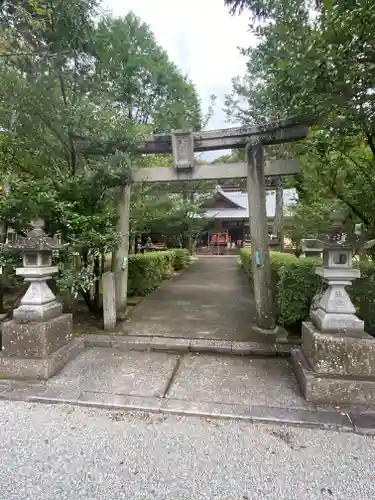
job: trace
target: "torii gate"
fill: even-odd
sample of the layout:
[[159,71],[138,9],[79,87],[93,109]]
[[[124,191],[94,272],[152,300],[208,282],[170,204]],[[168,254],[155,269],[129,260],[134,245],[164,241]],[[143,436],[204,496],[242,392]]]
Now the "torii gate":
[[[170,134],[154,135],[138,148],[140,154],[160,154],[173,153],[174,167],[142,168],[133,173],[132,182],[168,182],[190,180],[214,180],[228,178],[247,178],[251,237],[253,281],[257,322],[257,326],[266,332],[274,331],[276,326],[272,294],[271,274],[269,254],[269,243],[266,208],[265,176],[297,174],[300,170],[299,159],[264,161],[264,147],[268,145],[292,142],[305,138],[308,133],[308,126],[300,123],[293,118],[258,126],[233,128],[200,132],[182,131],[175,131]],[[194,153],[207,151],[246,148],[247,163],[197,165]],[[119,227],[123,234],[129,234],[130,186],[123,190],[123,212],[118,214],[121,219]],[[128,242],[124,252],[119,259],[127,261]],[[121,296],[122,302],[126,297],[126,290]],[[127,148],[114,146],[113,150]],[[122,264],[123,272],[128,272]]]

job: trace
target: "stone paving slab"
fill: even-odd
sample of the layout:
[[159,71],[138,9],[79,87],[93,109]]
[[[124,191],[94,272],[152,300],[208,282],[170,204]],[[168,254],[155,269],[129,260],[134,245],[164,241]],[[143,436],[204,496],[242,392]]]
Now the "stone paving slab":
[[357,414],[353,408],[351,412],[343,412],[332,409],[321,410],[275,407],[260,405],[228,404],[224,403],[192,401],[151,397],[130,396],[84,391],[73,389],[63,389],[56,387],[39,387],[35,384],[30,386],[18,387],[14,386],[1,395],[1,399],[35,402],[50,404],[67,404],[112,410],[135,411],[145,411],[157,413],[168,413],[182,415],[200,416],[208,418],[231,419],[296,426],[324,428],[373,435],[375,431],[375,414]]
[[85,348],[86,347],[112,347],[111,343],[112,341],[112,336],[107,334],[84,334],[80,336],[84,339]]
[[345,431],[346,432],[371,433],[367,425],[365,429],[358,427],[354,429],[351,418],[348,414],[335,411],[319,411],[299,409],[293,409],[256,405],[252,406],[220,403],[211,403],[195,401],[184,401],[172,399],[138,397],[90,392],[84,392],[79,395],[71,392],[71,400],[67,397],[69,393],[62,393],[59,399],[54,391],[48,390],[40,394],[30,394],[27,400],[31,402],[37,402],[51,404],[57,403],[114,410],[133,411],[144,411],[156,413],[165,413],[205,417],[209,419],[214,418],[242,420],[257,423],[269,423],[294,426],[313,427]]
[[203,416],[215,418],[224,418],[241,420],[245,420],[253,422],[271,422],[273,423],[325,428],[346,430],[348,432],[353,432],[353,427],[350,417],[345,413],[341,413],[333,411],[316,411],[304,409],[292,409],[259,405],[253,405],[249,406],[236,404],[214,403],[186,401],[168,399],[161,406],[161,411],[164,412],[186,415]]
[[176,374],[166,397],[176,399],[183,400],[237,404],[280,406],[298,408],[315,408],[312,404],[305,402],[293,373],[292,368],[287,360],[280,358],[253,358],[188,354],[184,357]]
[[123,394],[150,397],[163,396],[169,384],[179,358],[175,355],[164,353],[152,353],[133,351],[120,351],[109,348],[90,348],[68,365],[55,377],[46,383],[48,387],[55,387],[76,388],[82,391],[89,391],[116,394]]
[[114,394],[108,394],[84,392],[79,397],[76,402],[78,405],[87,406],[91,406],[112,409],[120,409],[144,411],[159,412],[163,402],[163,398],[151,397],[129,396]]
[[[249,342],[232,342],[231,349],[231,354],[235,354],[248,356],[256,354],[257,355],[266,355],[266,356],[279,354],[276,343],[271,343]],[[285,348],[282,353],[285,354]]]
[[318,407],[302,398],[287,360],[280,358],[249,358],[236,356],[197,354],[188,353],[180,355],[156,352],[119,351],[109,348],[89,348],[59,374],[46,382],[29,383],[5,381],[0,381],[0,399],[74,405],[128,411],[135,410],[199,416],[210,418],[223,418],[311,427],[332,428],[366,434],[375,434],[375,411],[350,407],[341,408]]
[[[82,390],[79,388],[68,388],[62,387],[56,384],[55,386],[48,385],[44,387],[37,389],[30,390],[26,398],[30,401],[34,401],[52,403],[67,404],[78,401],[82,394]],[[13,390],[11,393],[18,392]],[[99,395],[103,393],[98,393]]]
[[30,392],[27,398],[28,401],[50,404],[69,404],[81,406],[101,408],[115,410],[131,410],[159,412],[163,401],[163,398],[153,397],[129,396],[118,394],[95,392],[75,390],[67,391],[59,391],[54,388],[49,387],[44,390]]
[[193,339],[190,343],[189,350],[192,352],[201,352],[222,353],[231,354],[233,342],[224,340],[204,339]]
[[354,412],[350,414],[350,417],[355,431],[359,433],[370,434],[375,435],[375,412],[370,413],[369,411],[364,413],[360,412]]
[[136,337],[138,336],[113,336],[110,343],[111,347],[122,350],[128,350],[147,351],[151,350],[150,343],[153,337],[142,336]]

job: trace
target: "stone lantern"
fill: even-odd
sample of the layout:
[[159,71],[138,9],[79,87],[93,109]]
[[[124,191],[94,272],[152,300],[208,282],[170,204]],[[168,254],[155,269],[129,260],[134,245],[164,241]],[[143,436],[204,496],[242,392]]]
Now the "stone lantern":
[[321,257],[321,255],[323,251],[323,246],[322,242],[316,239],[302,239],[302,250],[306,258],[309,257]]
[[62,314],[62,304],[57,301],[55,296],[46,282],[58,273],[58,268],[52,265],[52,252],[66,246],[60,244],[56,238],[47,236],[44,231],[44,222],[41,218],[32,222],[33,228],[25,237],[20,237],[6,246],[10,249],[23,252],[23,267],[16,269],[16,274],[23,277],[31,284],[22,299],[19,307],[13,311],[13,319],[3,324],[2,335],[2,355],[0,359],[0,376],[12,378],[32,378],[43,379],[48,378],[59,371],[66,363],[82,350],[83,346],[81,339],[74,339],[72,333],[72,314]]
[[360,277],[360,270],[353,267],[353,252],[360,247],[362,242],[358,236],[351,232],[343,232],[343,216],[339,213],[332,213],[330,229],[316,241],[322,245],[323,253],[323,266],[316,268],[316,273],[323,278],[324,282],[328,285],[326,290],[320,299],[318,306],[311,314],[311,320],[314,326],[324,333],[360,333],[364,331],[363,321],[359,320],[355,314],[356,310],[345,288],[351,285],[353,280]]
[[58,273],[58,268],[52,265],[52,252],[64,247],[64,245],[59,244],[57,238],[46,236],[43,229],[44,224],[43,220],[39,219],[33,222],[33,228],[26,237],[20,237],[12,244],[7,247],[23,251],[23,268],[16,268],[16,275],[23,277],[30,285],[25,295],[21,300],[21,305],[13,311],[13,318],[19,322],[39,322],[47,320],[62,314],[62,304],[57,302],[55,296],[46,282]]
[[352,284],[353,280],[360,277],[360,271],[352,266],[353,253],[356,249],[373,247],[375,241],[365,242],[362,235],[351,231],[344,231],[341,214],[334,213],[332,217],[332,223],[328,232],[317,240],[323,247],[323,266],[316,269],[316,273],[323,278],[327,287],[320,299],[316,309],[311,311],[311,321],[304,322],[302,326],[302,348],[292,352],[292,360],[295,372],[307,400],[317,403],[330,403],[339,404],[343,403],[366,404],[375,402],[375,339],[364,332],[364,323],[355,314],[356,310],[345,288]]

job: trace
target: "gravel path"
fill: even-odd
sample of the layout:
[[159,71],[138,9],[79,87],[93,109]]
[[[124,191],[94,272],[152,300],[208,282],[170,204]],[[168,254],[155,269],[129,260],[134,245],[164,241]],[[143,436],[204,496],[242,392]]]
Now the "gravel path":
[[364,500],[375,498],[375,437],[304,429],[261,426],[238,422],[146,414],[132,414],[65,406],[53,406],[14,402],[0,402],[0,500],[63,500],[155,499],[174,500],[186,499],[261,500],[313,500],[317,499]]

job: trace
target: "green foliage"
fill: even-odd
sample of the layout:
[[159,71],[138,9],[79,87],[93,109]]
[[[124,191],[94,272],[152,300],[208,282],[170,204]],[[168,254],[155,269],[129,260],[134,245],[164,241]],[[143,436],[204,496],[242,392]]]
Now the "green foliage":
[[7,249],[1,246],[0,251],[0,267],[3,268],[8,268],[15,269],[16,267],[20,267],[20,266],[22,262],[22,257],[20,253],[21,252],[11,252]]
[[[60,286],[75,295],[82,292],[91,311],[100,312],[100,278],[108,255],[116,249],[120,241],[116,229],[115,191],[118,187],[128,184],[134,167],[147,165],[156,158],[139,157],[137,147],[149,134],[183,128],[199,130],[202,124],[200,101],[195,87],[181,72],[157,43],[149,27],[132,13],[122,18],[104,17],[96,0],[72,0],[68,2],[53,2],[45,0],[24,1],[7,2],[0,6],[0,168],[3,185],[0,194],[0,223],[2,232],[10,226],[19,231],[33,218],[41,216],[45,219],[47,232],[60,234],[79,255],[80,268],[67,257],[60,261]],[[148,215],[154,219],[152,202],[147,209],[136,211],[133,217],[133,233],[146,228]],[[95,291],[94,301],[88,293],[93,284]],[[159,210],[156,218],[163,219],[164,210]]]
[[[294,255],[280,252],[270,252],[271,268],[274,297],[277,312],[278,322],[283,325],[293,325],[298,322],[307,319],[312,299],[319,288],[321,283],[320,278],[314,272],[317,261],[313,259],[298,259]],[[241,264],[251,280],[252,273],[251,260],[251,252],[247,249],[241,249],[240,254]]]
[[174,269],[177,271],[181,270],[186,267],[190,262],[190,252],[186,249],[177,249],[175,250],[174,251]]
[[284,260],[279,254],[271,257],[274,276],[276,283],[276,302],[280,324],[293,325],[300,321],[308,318],[310,306],[315,293],[320,290],[322,285],[320,277],[315,274],[314,270],[317,262],[312,259],[297,259],[295,256],[289,255],[290,259]]
[[[302,321],[308,320],[310,307],[314,296],[324,288],[321,278],[315,274],[315,267],[321,263],[321,259],[305,258],[298,258],[293,255],[279,252],[270,252],[272,278],[274,299],[279,324],[289,327],[299,326]],[[365,322],[366,329],[370,334],[375,334],[375,264],[367,262],[356,263],[361,272],[361,278],[355,281],[348,291],[357,309],[359,315]],[[239,258],[241,264],[251,281],[251,252],[247,249],[241,249]]]
[[170,247],[182,247],[192,250],[195,240],[206,223],[204,216],[204,204],[208,197],[213,195],[214,184],[210,182],[184,181],[184,182],[150,186],[144,185],[134,187],[132,195],[131,231],[133,235],[140,234],[155,233],[162,234]]
[[162,283],[163,281],[171,276],[174,270],[179,270],[188,265],[189,261],[189,253],[183,250],[170,250],[159,252],[152,252],[141,254],[132,255],[129,259],[128,282],[128,291],[129,295],[138,296],[143,296],[149,293]]
[[359,268],[361,272],[361,277],[353,282],[353,284],[350,290],[348,290],[355,306],[360,316],[365,322],[366,331],[375,337],[375,264],[372,262],[363,262],[365,261],[359,263]]
[[124,118],[139,124],[151,124],[151,131],[155,133],[167,131],[174,129],[190,127],[196,130],[200,129],[202,120],[199,100],[194,85],[183,76],[180,71],[170,60],[167,53],[158,45],[150,28],[131,12],[123,18],[106,17],[100,21],[93,37],[93,50],[96,60],[96,72],[98,80],[110,97],[124,113]]
[[58,287],[60,291],[65,291],[69,292],[72,297],[76,299],[81,293],[84,296],[88,295],[91,289],[94,285],[98,278],[94,273],[92,269],[84,266],[79,268],[71,267],[65,267],[63,271],[60,275],[56,282]]
[[247,72],[244,78],[234,78],[232,94],[227,96],[227,113],[229,118],[244,124],[262,123],[274,119],[296,116],[306,119],[312,127],[306,141],[297,145],[269,148],[267,154],[300,154],[302,161],[302,175],[292,181],[291,186],[297,188],[300,198],[287,232],[296,240],[318,233],[327,214],[338,206],[347,210],[354,222],[363,222],[372,237],[375,226],[374,181],[375,155],[375,101],[373,97],[373,83],[375,76],[373,52],[373,27],[375,20],[374,3],[369,0],[360,0],[356,2],[301,0],[225,0],[232,13],[241,11],[250,17],[250,30],[260,43],[241,50],[247,61]]

